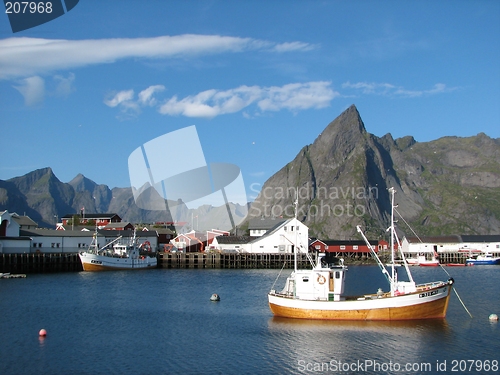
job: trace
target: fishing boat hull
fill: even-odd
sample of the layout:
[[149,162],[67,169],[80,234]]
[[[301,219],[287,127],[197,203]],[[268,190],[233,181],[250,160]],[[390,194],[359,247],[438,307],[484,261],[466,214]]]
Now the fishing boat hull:
[[486,259],[482,260],[474,259],[467,259],[466,261],[466,265],[500,265],[500,258],[494,258],[492,259]]
[[422,267],[436,267],[440,265],[439,261],[423,261],[425,262],[420,262],[418,265]]
[[79,253],[79,255],[82,265],[84,271],[98,271],[121,270],[127,270],[150,269],[157,267],[157,258],[146,256],[135,259],[131,258],[123,258],[106,256],[85,252]]
[[436,287],[404,295],[395,296],[379,297],[372,295],[352,300],[347,299],[339,301],[311,300],[296,299],[275,293],[268,293],[269,306],[274,316],[303,319],[338,320],[378,320],[382,321],[428,319],[445,318],[449,301],[452,283],[448,282]]

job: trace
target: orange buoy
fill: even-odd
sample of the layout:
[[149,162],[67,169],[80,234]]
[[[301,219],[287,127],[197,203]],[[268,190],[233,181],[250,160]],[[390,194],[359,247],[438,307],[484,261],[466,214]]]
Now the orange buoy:
[[45,329],[41,329],[39,332],[39,336],[44,337],[47,335],[47,331]]

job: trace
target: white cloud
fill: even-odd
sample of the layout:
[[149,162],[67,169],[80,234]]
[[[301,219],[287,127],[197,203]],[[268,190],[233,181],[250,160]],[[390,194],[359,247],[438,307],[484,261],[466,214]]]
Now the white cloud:
[[410,90],[400,86],[399,87],[388,83],[361,82],[353,83],[349,82],[342,84],[342,88],[347,89],[351,89],[359,91],[363,94],[369,94],[396,97],[418,97],[449,92],[459,89],[456,87],[448,88],[445,84],[441,83],[435,84],[431,89],[423,90]]
[[[237,88],[224,91],[218,91],[214,89],[205,91],[179,99],[175,95],[158,108],[160,113],[173,116],[180,115],[188,117],[205,117],[209,118],[224,114],[237,112],[255,103],[261,111],[278,111],[282,109],[287,109],[293,112],[313,108],[322,108],[328,106],[331,100],[340,95],[330,88],[331,82],[310,82],[289,84],[279,87],[241,86]],[[245,116],[249,116],[246,111]]]
[[58,96],[68,97],[70,93],[74,91],[73,83],[75,79],[75,75],[72,73],[70,73],[67,78],[60,75],[57,75],[52,78],[57,82],[57,84],[55,94]]
[[19,83],[19,85],[13,87],[17,90],[23,95],[26,106],[34,106],[40,104],[44,101],[45,93],[45,83],[44,79],[38,76],[34,76],[23,79]]
[[120,59],[131,58],[176,58],[204,54],[229,53],[237,53],[245,51],[264,50],[277,52],[292,51],[306,51],[313,47],[306,43],[294,42],[279,44],[273,42],[254,39],[215,35],[202,35],[187,34],[175,36],[163,36],[148,38],[127,38],[84,40],[45,39],[22,37],[11,38],[0,40],[0,79],[31,76],[60,69],[66,69],[96,64],[111,63]]
[[273,48],[274,51],[279,52],[301,51],[309,51],[317,48],[318,46],[317,45],[313,45],[306,43],[296,41],[294,42],[288,42],[280,44],[275,45]]
[[139,102],[144,105],[152,106],[156,104],[156,100],[153,96],[156,92],[160,92],[164,90],[165,90],[165,86],[161,85],[155,85],[149,87],[138,94],[139,98]]
[[110,107],[115,107],[121,104],[128,102],[132,100],[134,96],[134,90],[130,89],[132,90],[126,90],[118,92],[110,99],[106,100],[104,100],[104,103]]

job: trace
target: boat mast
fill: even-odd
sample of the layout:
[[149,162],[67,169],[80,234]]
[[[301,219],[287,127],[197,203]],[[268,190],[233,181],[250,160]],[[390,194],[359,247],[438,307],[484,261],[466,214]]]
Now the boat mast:
[[394,223],[394,199],[395,191],[394,187],[389,188],[389,190],[391,194],[391,225],[390,229],[391,237],[390,241],[391,255],[391,266],[392,270],[391,275],[392,282],[391,283],[391,288],[394,284],[395,280],[394,253],[394,236],[395,232]]
[[[294,254],[294,271],[297,272],[297,240],[298,242],[297,235],[297,227],[296,225],[295,231],[295,235]],[[298,203],[298,188],[297,186],[296,192],[295,207],[295,216],[294,214],[295,221],[295,225],[297,221]]]

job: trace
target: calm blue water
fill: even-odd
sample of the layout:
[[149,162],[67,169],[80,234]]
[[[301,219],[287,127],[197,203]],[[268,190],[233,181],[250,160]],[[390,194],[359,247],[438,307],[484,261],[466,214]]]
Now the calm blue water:
[[[500,267],[488,266],[447,268],[454,278],[460,295],[475,318],[470,319],[456,297],[452,296],[446,320],[396,323],[362,323],[306,321],[273,318],[267,304],[267,294],[278,274],[278,270],[153,270],[132,272],[72,273],[30,275],[25,279],[0,280],[0,374],[208,374],[399,373],[390,370],[399,365],[400,373],[434,374],[438,364],[450,374],[454,363],[458,373],[499,373],[491,371],[477,371],[475,366],[500,359],[500,325],[487,320],[490,313],[500,314]],[[347,293],[375,292],[379,286],[388,289],[376,266],[358,266],[349,269]],[[417,282],[448,278],[440,268],[416,268],[412,269]],[[280,288],[290,270],[284,270],[276,288]],[[208,301],[213,292],[222,296],[218,303]],[[41,341],[38,336],[40,328],[45,328],[49,334]],[[477,360],[469,371],[469,363],[452,361]],[[467,364],[467,371],[460,371],[460,367]]]

